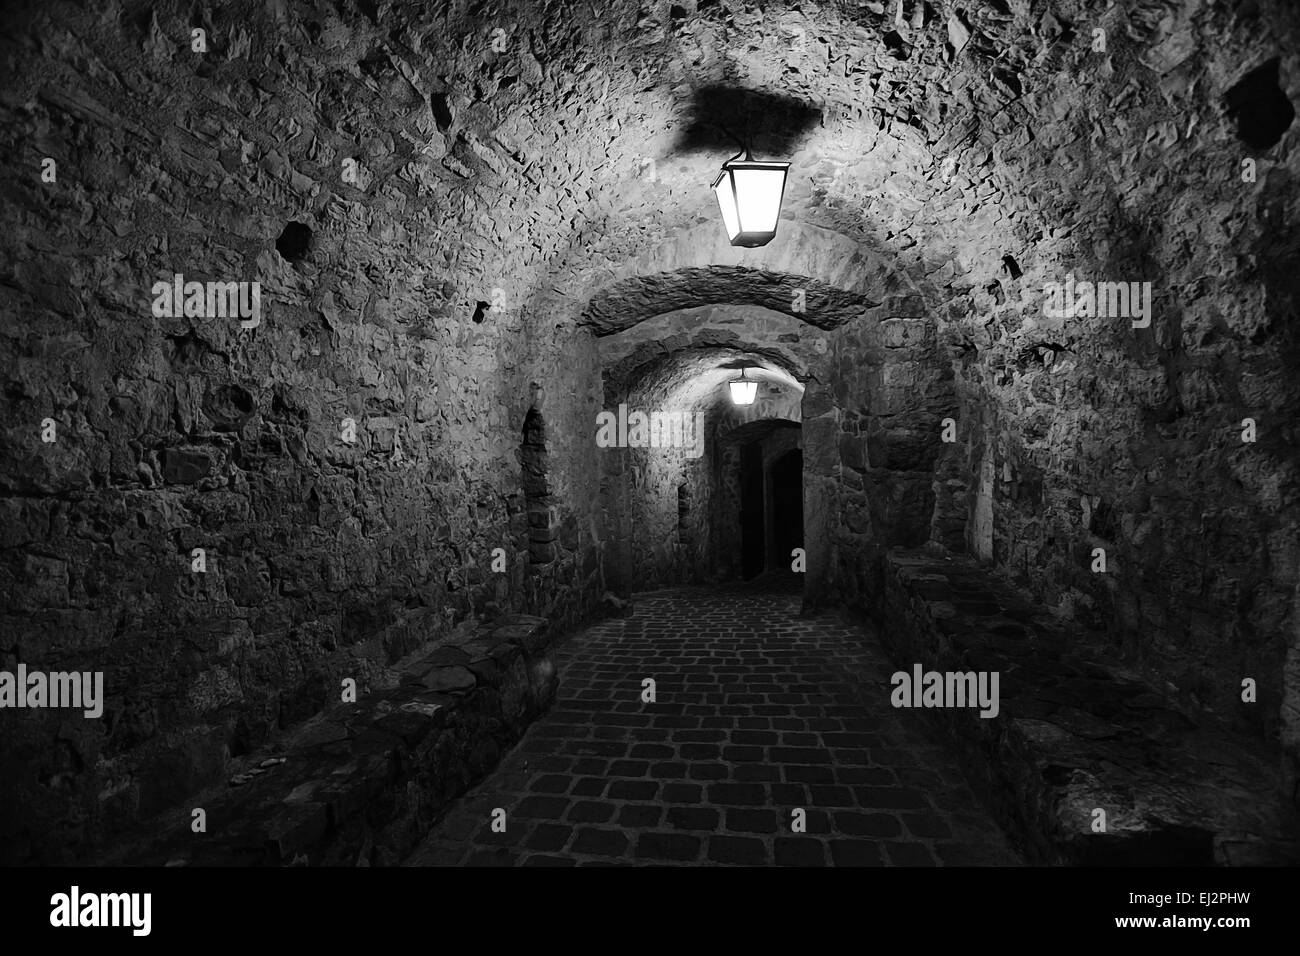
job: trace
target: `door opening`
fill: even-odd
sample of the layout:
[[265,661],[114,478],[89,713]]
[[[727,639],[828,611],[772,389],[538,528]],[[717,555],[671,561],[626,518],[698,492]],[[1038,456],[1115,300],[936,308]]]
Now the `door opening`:
[[782,455],[773,462],[770,469],[771,486],[772,564],[774,569],[789,569],[793,560],[792,550],[803,547],[803,529],[802,488],[803,462],[801,449],[795,448]]
[[765,524],[763,456],[761,442],[751,442],[741,447],[740,468],[741,575],[744,580],[748,580],[763,572],[765,564],[766,536]]

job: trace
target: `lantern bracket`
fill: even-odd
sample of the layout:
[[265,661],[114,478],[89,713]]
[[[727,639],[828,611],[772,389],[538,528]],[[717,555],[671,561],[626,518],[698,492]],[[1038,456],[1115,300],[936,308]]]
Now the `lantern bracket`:
[[719,122],[718,127],[741,148],[740,152],[728,159],[724,165],[729,164],[743,158],[746,163],[752,161],[751,142],[749,132],[749,118],[747,112],[746,119],[746,135],[743,140],[732,132],[725,124]]

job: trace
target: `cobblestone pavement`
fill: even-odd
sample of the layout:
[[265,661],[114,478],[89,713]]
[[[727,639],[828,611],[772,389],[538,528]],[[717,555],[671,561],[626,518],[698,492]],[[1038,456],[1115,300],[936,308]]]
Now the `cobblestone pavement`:
[[[801,619],[798,595],[735,587],[681,589],[638,595],[633,616],[604,622],[571,637],[558,647],[559,699],[490,776],[457,802],[405,865],[739,864],[744,865],[1019,865],[1021,860],[970,790],[950,754],[914,712],[889,707],[890,667],[876,638],[830,613]],[[655,679],[656,703],[642,703],[643,678]],[[791,832],[796,808],[806,810],[806,833]],[[493,809],[505,809],[505,832],[492,832]]]

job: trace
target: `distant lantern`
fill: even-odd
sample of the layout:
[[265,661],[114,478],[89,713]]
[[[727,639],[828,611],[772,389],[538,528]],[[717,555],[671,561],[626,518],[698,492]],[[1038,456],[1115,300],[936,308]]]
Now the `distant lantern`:
[[756,397],[757,381],[749,380],[745,377],[745,370],[743,367],[740,379],[728,381],[732,400],[735,405],[751,405]]
[[747,151],[744,159],[734,158],[725,163],[713,185],[730,242],[733,246],[756,247],[765,245],[775,236],[789,163],[753,161]]

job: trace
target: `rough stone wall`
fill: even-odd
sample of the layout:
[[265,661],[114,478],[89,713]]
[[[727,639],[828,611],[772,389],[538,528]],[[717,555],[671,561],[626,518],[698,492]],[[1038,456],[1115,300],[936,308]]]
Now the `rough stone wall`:
[[741,506],[741,445],[734,442],[727,442],[720,445],[714,461],[714,480],[715,488],[711,541],[720,577],[727,580],[738,580],[742,572],[740,512]]
[[[633,570],[637,590],[648,590],[680,583],[696,583],[704,579],[699,574],[700,569],[693,560],[695,548],[684,546],[678,533],[679,489],[684,483],[687,487],[702,488],[705,484],[698,479],[704,472],[704,458],[694,459],[675,449],[627,449],[631,496],[636,505],[631,517],[631,536],[634,543]],[[703,496],[692,495],[693,500]]]
[[[697,397],[683,395],[673,368],[660,369],[626,391],[607,388],[607,409],[617,414],[620,405],[626,405],[626,415],[668,413],[688,419],[690,431],[681,437],[699,444],[695,447],[617,447],[600,449],[601,456],[618,461],[612,466],[617,477],[605,492],[621,502],[617,533],[623,544],[621,563],[625,571],[625,589],[638,591],[706,580],[713,574],[709,569],[709,533],[702,517],[708,514],[714,492],[710,464],[717,449],[709,428],[719,399],[716,389]],[[684,488],[690,510],[683,540],[681,508]]]
[[840,462],[841,516],[836,532],[836,593],[851,603],[866,604],[876,599],[870,583],[876,573],[872,566],[883,548],[919,546],[933,540],[936,525],[944,526],[955,505],[935,466],[955,442],[944,443],[943,419],[956,416],[957,400],[948,356],[939,347],[932,317],[919,315],[851,322],[835,332],[830,351],[829,377],[834,401],[841,411],[837,438]]
[[714,478],[712,465],[719,451],[711,438],[706,423],[705,454],[700,459],[688,459],[682,463],[680,479],[677,486],[678,502],[677,562],[680,569],[680,580],[691,583],[701,583],[716,580],[721,577],[716,554],[711,547],[712,529],[709,517],[715,510],[715,499],[720,490]]
[[[1296,364],[1300,349],[1297,327],[1295,126],[1283,135],[1300,95],[1295,13],[1275,4],[1142,4],[1114,21],[1098,15],[1074,23],[1106,28],[1108,50],[1074,56],[1093,69],[1038,77],[1032,147],[992,149],[997,180],[1031,200],[1043,229],[1020,231],[1000,269],[954,281],[951,335],[958,372],[972,551],[1024,582],[1062,614],[1093,628],[1112,651],[1168,682],[1189,705],[1212,710],[1234,725],[1290,748],[1294,788],[1300,709],[1298,658],[1300,557]],[[1077,281],[1151,282],[1150,325],[1136,327],[1130,316],[1057,318],[1044,313],[1044,287],[1071,277]],[[1258,704],[1242,703],[1242,679],[1258,682]],[[1242,441],[1246,418],[1257,423],[1257,441]],[[1096,548],[1105,550],[1106,573],[1093,572]],[[1281,54],[1280,70],[1253,71]]]
[[[599,593],[599,542],[590,442],[562,441],[551,449],[555,493],[572,505],[557,521],[563,553],[545,569],[544,587],[528,588],[516,545],[525,515],[517,456],[524,413],[538,400],[530,382],[553,383],[544,410],[558,434],[586,434],[600,393],[594,348],[583,332],[530,336],[521,275],[500,265],[507,217],[493,214],[495,197],[518,192],[518,165],[477,138],[483,115],[429,68],[437,30],[380,28],[363,16],[233,5],[198,17],[140,3],[83,9],[58,4],[12,23],[0,109],[3,147],[24,171],[3,191],[0,476],[0,652],[6,668],[104,671],[106,702],[98,721],[53,710],[0,713],[0,843],[5,861],[70,859],[101,837],[222,776],[225,761],[338,699],[341,678],[382,686],[399,659],[447,634],[462,619],[514,609],[579,618]],[[238,318],[156,316],[152,285],[177,273],[192,281],[260,281],[261,321],[245,329]],[[191,25],[206,28],[208,54],[190,51]],[[489,570],[496,547],[509,552],[505,574]],[[44,158],[57,162],[55,182],[41,181]],[[203,549],[206,571],[195,571],[194,549]]]

